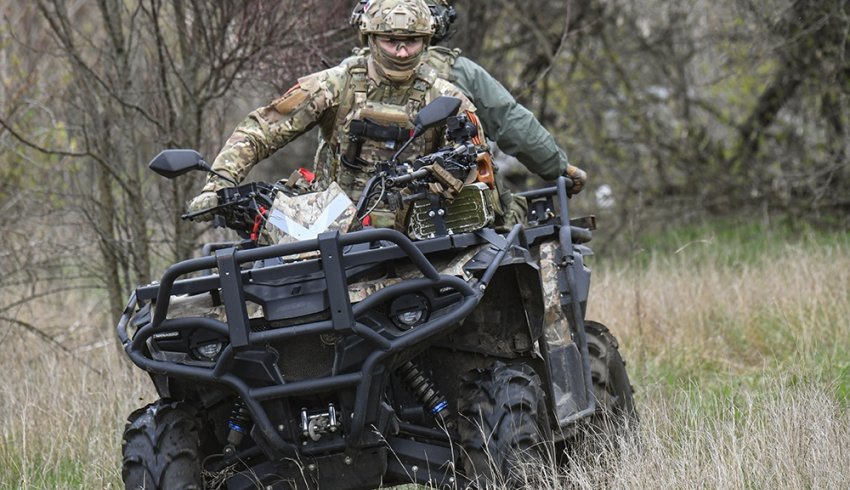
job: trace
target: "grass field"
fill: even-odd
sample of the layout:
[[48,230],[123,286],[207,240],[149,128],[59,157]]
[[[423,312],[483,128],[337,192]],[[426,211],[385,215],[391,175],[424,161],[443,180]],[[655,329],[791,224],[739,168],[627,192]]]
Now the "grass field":
[[[536,486],[554,488],[850,488],[850,249],[850,234],[772,231],[756,227],[713,227],[690,229],[639,240],[615,259],[601,255],[591,259],[594,273],[588,317],[607,323],[618,337],[634,384],[641,423],[634,437],[617,445],[619,450],[584,459],[556,478],[553,470],[536,472],[554,475]],[[20,308],[15,314],[20,321],[42,328],[73,353],[65,352],[17,325],[0,324],[0,488],[120,488],[120,439],[126,414],[155,398],[145,374],[129,366],[117,350],[113,329],[106,329],[100,300],[70,295]]]

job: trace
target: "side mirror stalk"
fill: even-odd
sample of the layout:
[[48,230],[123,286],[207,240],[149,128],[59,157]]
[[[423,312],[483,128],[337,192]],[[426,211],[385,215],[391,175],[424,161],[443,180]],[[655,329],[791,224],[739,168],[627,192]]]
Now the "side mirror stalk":
[[184,174],[193,170],[199,170],[211,173],[234,186],[238,186],[238,183],[231,178],[224,175],[212,169],[211,165],[205,161],[197,151],[189,149],[170,149],[161,151],[150,163],[149,167],[155,172],[167,178],[172,179]]
[[419,125],[416,125],[411,136],[399,149],[393,156],[391,160],[392,163],[397,163],[399,157],[404,150],[418,137],[425,131],[425,128]]
[[461,101],[459,98],[444,96],[440,96],[424,107],[417,115],[414,120],[414,130],[411,136],[394,155],[391,161],[396,164],[399,157],[404,150],[411,144],[413,140],[420,136],[428,129],[440,125],[448,118],[456,114],[461,106]]

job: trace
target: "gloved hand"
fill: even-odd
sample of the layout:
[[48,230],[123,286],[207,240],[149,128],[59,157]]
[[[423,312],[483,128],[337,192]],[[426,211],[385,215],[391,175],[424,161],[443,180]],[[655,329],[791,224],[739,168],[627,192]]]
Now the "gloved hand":
[[587,180],[587,176],[586,172],[579,168],[575,166],[568,164],[564,174],[573,181],[573,186],[569,190],[569,194],[578,194],[583,188]]
[[[212,208],[218,205],[218,197],[216,191],[203,191],[189,202],[187,206],[187,213],[193,213]],[[192,218],[194,221],[210,221],[213,217],[213,213],[205,213]]]

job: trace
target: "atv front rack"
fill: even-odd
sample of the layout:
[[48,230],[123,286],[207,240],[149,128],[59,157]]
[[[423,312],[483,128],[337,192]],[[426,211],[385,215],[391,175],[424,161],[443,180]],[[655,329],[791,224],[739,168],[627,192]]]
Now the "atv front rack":
[[[225,386],[240,396],[250,411],[254,423],[268,443],[283,456],[296,457],[309,451],[281,438],[262,403],[268,400],[354,388],[356,392],[348,436],[339,449],[357,447],[367,423],[369,395],[373,390],[373,378],[388,358],[450,330],[472,312],[482,296],[487,283],[519,235],[522,227],[518,224],[504,241],[505,245],[480,277],[468,282],[454,276],[440,274],[426,258],[422,250],[401,233],[390,229],[369,229],[342,235],[337,232],[324,233],[316,239],[246,250],[231,248],[216,251],[215,256],[197,258],[178,263],[167,269],[159,283],[139,288],[131,297],[117,328],[119,337],[134,364],[152,373]],[[236,354],[243,348],[260,347],[272,342],[286,341],[300,336],[330,334],[355,335],[375,348],[357,372],[279,383],[269,386],[256,387],[230,372]],[[244,286],[252,283],[318,272],[325,274],[331,319],[255,332],[250,329],[244,294]],[[425,288],[450,288],[460,294],[459,300],[448,313],[425,322],[397,337],[389,338],[356,320],[362,313],[397,296],[418,291]],[[153,359],[147,353],[147,341],[157,333],[205,329],[230,340],[212,366],[195,366]],[[405,257],[418,268],[423,277],[403,281],[386,287],[354,305],[349,300],[346,269],[359,265],[382,262]],[[225,307],[227,322],[207,317],[166,318],[171,297],[176,294],[194,295],[219,291]],[[316,251],[321,254],[321,258],[255,269],[242,269],[241,264]],[[151,321],[137,330],[131,340],[126,330],[139,303],[156,299]],[[219,274],[179,280],[182,275],[218,268]],[[346,247],[366,243],[380,246],[357,252],[345,253]],[[426,251],[438,250],[452,244],[422,243]]]

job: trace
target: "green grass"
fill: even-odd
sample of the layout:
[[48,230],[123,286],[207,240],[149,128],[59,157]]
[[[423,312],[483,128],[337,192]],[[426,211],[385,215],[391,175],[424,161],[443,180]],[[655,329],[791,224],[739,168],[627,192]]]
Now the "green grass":
[[23,455],[17,454],[7,458],[3,458],[4,466],[0,472],[0,482],[20,482],[20,488],[84,488],[92,481],[86,477],[87,470],[85,462],[77,461],[68,458],[57,460],[30,458],[25,461]]
[[[734,219],[723,219],[669,229],[654,233],[641,234],[634,240],[635,246],[631,250],[645,267],[659,261],[676,263],[677,256],[684,255],[697,264],[721,267],[736,267],[744,264],[752,266],[775,259],[790,247],[799,247],[801,253],[805,253],[805,248],[836,246],[847,248],[850,243],[850,230],[832,231],[815,228],[803,222],[794,222],[784,219],[770,225],[757,222],[744,222]],[[628,250],[615,252],[628,255]]]

